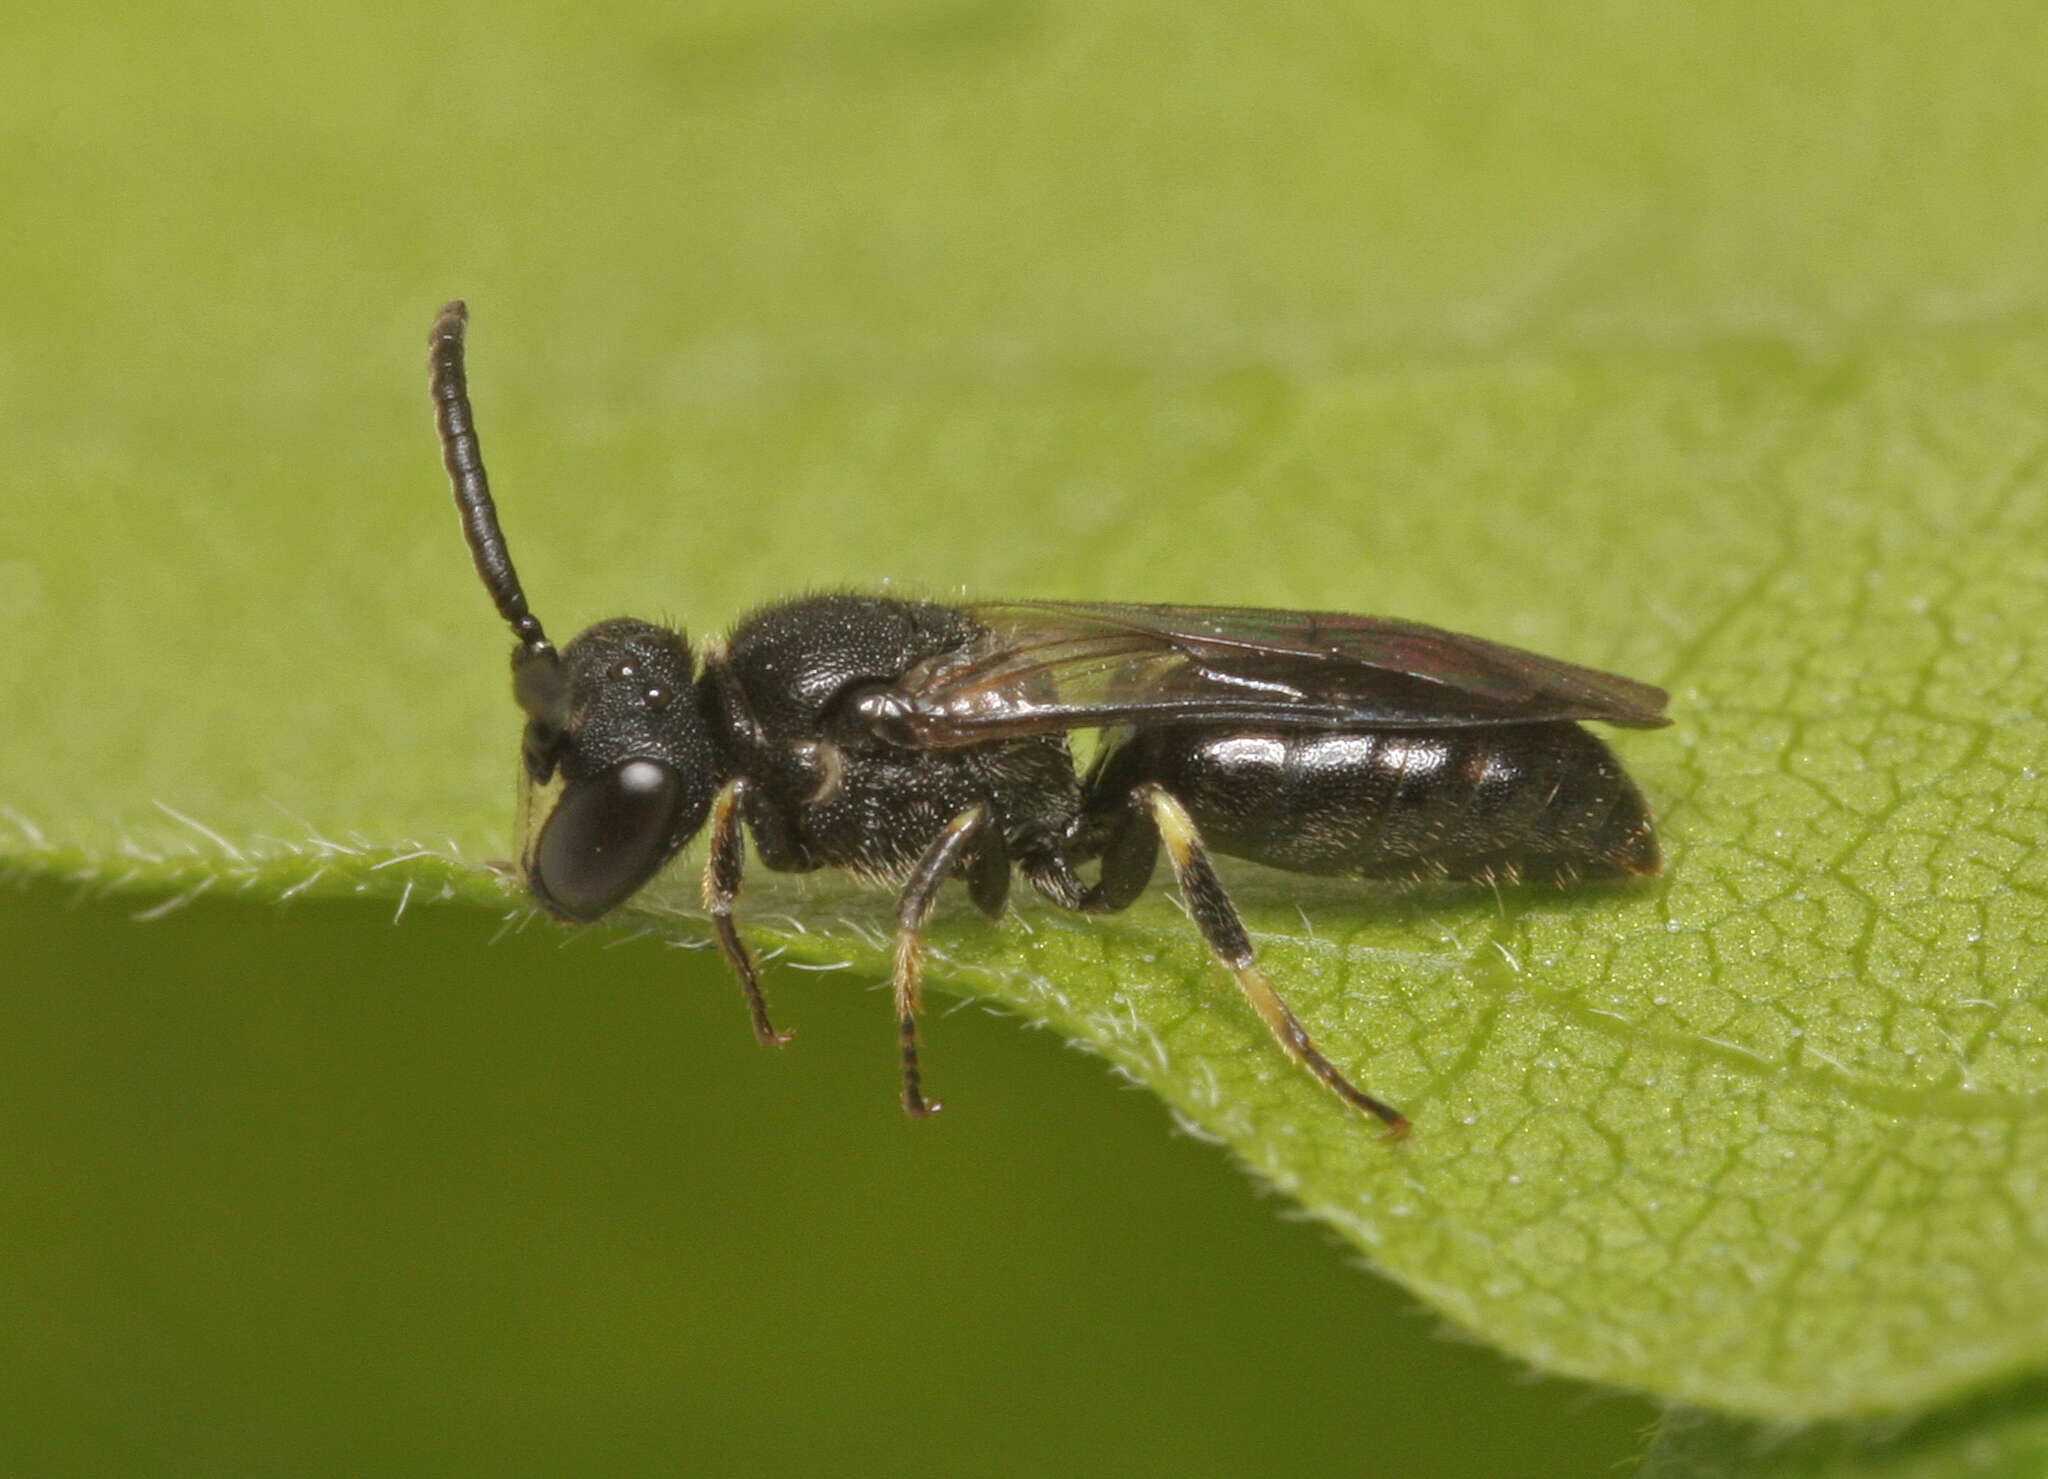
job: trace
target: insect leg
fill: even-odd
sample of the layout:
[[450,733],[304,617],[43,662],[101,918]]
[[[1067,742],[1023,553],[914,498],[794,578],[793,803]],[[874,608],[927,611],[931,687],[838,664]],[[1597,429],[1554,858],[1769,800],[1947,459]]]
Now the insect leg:
[[705,872],[702,887],[703,905],[711,916],[721,950],[742,986],[758,1039],[766,1045],[781,1046],[791,1040],[791,1034],[772,1028],[754,964],[734,921],[733,909],[741,884],[744,867],[744,843],[739,802],[741,782],[736,781],[723,788],[714,802]]
[[1255,952],[1240,919],[1219,880],[1191,816],[1178,800],[1157,784],[1149,782],[1138,789],[1165,842],[1176,878],[1193,922],[1281,1045],[1351,1106],[1381,1119],[1388,1127],[1389,1138],[1402,1138],[1410,1124],[1398,1111],[1358,1089],[1326,1058],[1257,965]]
[[1142,798],[1132,798],[1140,804],[1124,806],[1104,844],[1097,883],[1089,888],[1080,906],[1088,912],[1119,912],[1134,902],[1148,886],[1157,862],[1162,831]]
[[1005,908],[1011,882],[1012,864],[1008,849],[999,833],[991,830],[982,834],[974,857],[968,864],[967,883],[971,900],[984,915],[991,919],[1000,919]]
[[[1091,914],[1120,912],[1143,894],[1155,869],[1160,841],[1159,830],[1136,788],[1127,788],[1107,819],[1091,824],[1065,846],[1021,859],[1024,875],[1040,893],[1061,908]],[[1076,859],[1099,858],[1098,882],[1085,884],[1075,871]]]
[[892,984],[898,1023],[902,1076],[901,1102],[907,1115],[925,1117],[941,1109],[940,1103],[923,1098],[916,1021],[921,1005],[922,946],[919,932],[930,916],[940,887],[988,818],[988,808],[978,805],[958,815],[928,847],[911,874],[900,899]]

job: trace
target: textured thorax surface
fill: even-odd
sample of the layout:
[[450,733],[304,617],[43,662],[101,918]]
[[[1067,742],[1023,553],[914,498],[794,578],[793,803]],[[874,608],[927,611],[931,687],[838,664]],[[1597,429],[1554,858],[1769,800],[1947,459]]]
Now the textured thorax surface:
[[1026,845],[1049,829],[1062,833],[1078,807],[1078,786],[1063,737],[996,742],[949,751],[917,750],[889,744],[872,734],[852,710],[852,699],[871,686],[893,684],[926,659],[969,650],[988,638],[984,628],[958,607],[869,595],[837,594],[811,597],[761,609],[737,625],[722,650],[706,653],[705,701],[731,772],[746,776],[745,816],[764,865],[784,872],[839,866],[874,877],[901,878],[953,817],[978,804],[989,805],[1005,842]]

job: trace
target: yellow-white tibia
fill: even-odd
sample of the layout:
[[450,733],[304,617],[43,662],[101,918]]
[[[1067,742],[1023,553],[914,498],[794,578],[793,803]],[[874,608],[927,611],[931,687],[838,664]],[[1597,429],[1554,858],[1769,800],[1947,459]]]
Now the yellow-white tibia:
[[1231,972],[1242,993],[1282,1046],[1350,1105],[1385,1122],[1391,1139],[1407,1134],[1409,1123],[1399,1112],[1355,1087],[1322,1053],[1257,964],[1254,949],[1213,868],[1193,820],[1181,803],[1159,786],[1145,786],[1143,795],[1167,850],[1191,918],[1219,959]]

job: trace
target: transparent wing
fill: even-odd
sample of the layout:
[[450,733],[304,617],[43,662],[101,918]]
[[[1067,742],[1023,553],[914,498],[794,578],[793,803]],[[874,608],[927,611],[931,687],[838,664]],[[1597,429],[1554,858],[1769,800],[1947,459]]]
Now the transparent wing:
[[1308,727],[1464,727],[1591,719],[1628,727],[1659,727],[1668,695],[1652,685],[1413,622],[1339,614],[1254,608],[1055,602],[991,602],[965,608],[986,628],[986,640],[915,667],[903,680],[914,742],[938,749],[1006,737],[1137,722],[1247,723]]

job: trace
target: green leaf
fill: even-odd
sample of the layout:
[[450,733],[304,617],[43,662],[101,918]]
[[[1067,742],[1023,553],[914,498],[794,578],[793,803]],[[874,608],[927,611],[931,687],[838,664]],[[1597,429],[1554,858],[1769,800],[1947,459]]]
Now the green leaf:
[[[163,910],[204,891],[270,899],[346,892],[516,909],[502,875],[515,732],[498,629],[456,539],[426,422],[422,336],[442,298],[470,298],[478,416],[520,572],[553,629],[628,611],[715,631],[753,602],[819,585],[1263,603],[1411,615],[1667,683],[1678,727],[1616,741],[1660,811],[1670,870],[1643,889],[1436,896],[1232,872],[1272,976],[1336,1061],[1417,1119],[1412,1141],[1390,1149],[1278,1053],[1162,894],[1107,923],[1030,908],[992,928],[951,904],[934,934],[934,985],[993,998],[1096,1048],[1461,1325],[1534,1365],[1771,1420],[1912,1410],[2048,1357],[2043,868],[2048,521],[2043,472],[2040,15],[1965,7],[1866,27],[1860,11],[1724,10],[1633,24],[1542,9],[1190,16],[1183,8],[907,4],[669,16],[433,11],[398,29],[349,15],[183,28],[142,13],[50,16],[0,60],[12,196],[47,208],[3,250],[0,604],[14,647],[0,682],[4,857],[15,870],[135,890]],[[747,927],[797,960],[884,969],[889,903],[838,884],[755,878]],[[626,922],[700,940],[685,870]],[[934,1086],[971,1115],[978,1087],[947,1074],[943,1021],[931,1033]]]
[[1678,1413],[1666,1417],[1640,1471],[1640,1479],[1966,1479],[2032,1479],[2048,1465],[2048,1412],[2039,1379],[1946,1408],[1915,1422],[1824,1426],[1794,1433],[1762,1431],[1734,1420]]

